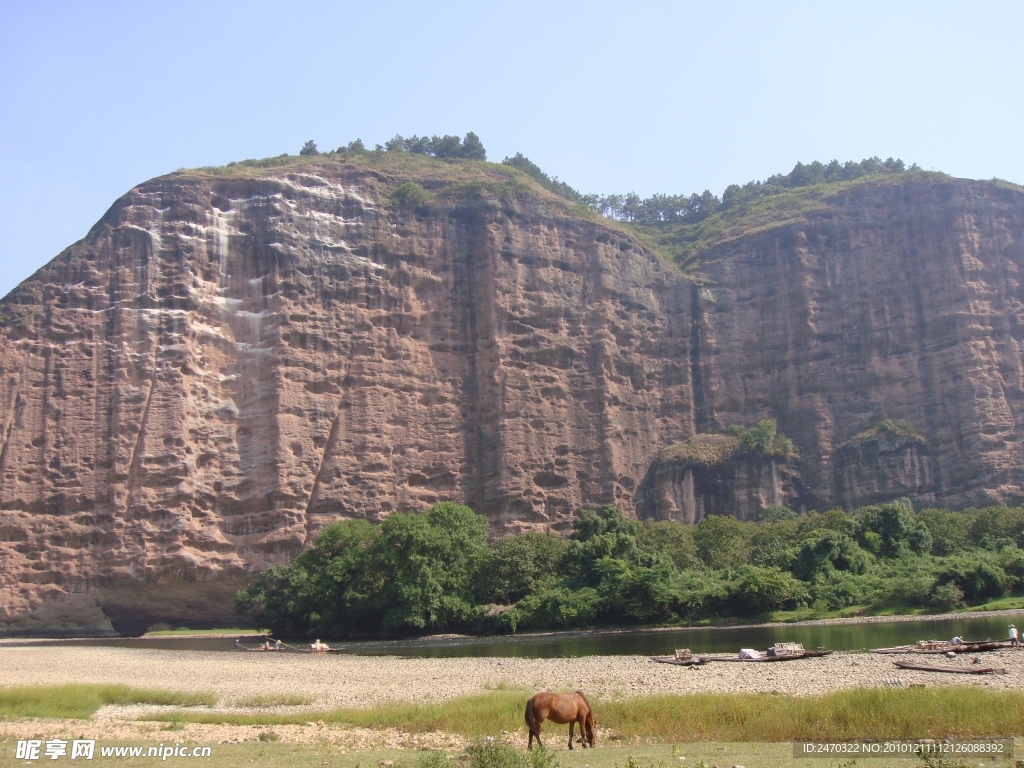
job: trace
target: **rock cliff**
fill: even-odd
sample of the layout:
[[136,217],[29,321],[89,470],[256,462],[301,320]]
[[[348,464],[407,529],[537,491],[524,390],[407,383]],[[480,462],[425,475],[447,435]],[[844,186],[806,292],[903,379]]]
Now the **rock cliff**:
[[[0,632],[133,632],[157,621],[198,626],[232,621],[232,593],[256,570],[291,559],[327,522],[351,516],[378,520],[393,511],[455,498],[488,515],[495,533],[525,528],[566,529],[575,507],[616,502],[635,514],[637,489],[666,445],[770,417],[800,448],[805,505],[850,504],[887,494],[884,477],[857,467],[875,460],[871,451],[838,455],[839,445],[884,419],[905,419],[923,435],[929,464],[922,492],[937,503],[959,505],[1024,496],[1024,465],[1017,425],[1022,415],[1024,194],[995,184],[922,178],[852,185],[784,224],[764,223],[701,254],[700,267],[685,275],[644,246],[626,227],[581,213],[502,166],[385,158],[356,161],[322,157],[259,167],[177,173],[139,185],[117,202],[91,232],[0,302]],[[412,181],[427,191],[413,206],[394,191]]]
[[850,508],[858,504],[869,504],[890,500],[896,495],[913,497],[924,502],[932,500],[935,488],[933,482],[932,463],[927,441],[907,422],[886,420],[862,433],[856,435],[838,448],[834,456],[835,490],[837,502]]

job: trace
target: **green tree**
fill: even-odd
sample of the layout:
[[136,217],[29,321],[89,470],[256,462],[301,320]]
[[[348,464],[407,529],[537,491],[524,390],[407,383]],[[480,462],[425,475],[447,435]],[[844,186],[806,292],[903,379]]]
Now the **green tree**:
[[975,515],[968,532],[969,538],[975,545],[989,549],[997,550],[1011,543],[1020,548],[1024,548],[1024,508],[1013,509],[1002,507],[993,507],[982,510]]
[[536,592],[522,599],[513,609],[501,615],[502,620],[514,631],[518,628],[542,629],[587,627],[595,623],[600,609],[601,599],[597,590],[591,587],[576,588],[554,580],[541,584]]
[[859,574],[865,572],[869,563],[869,555],[847,536],[837,531],[825,529],[811,534],[802,542],[795,556],[793,567],[794,576],[806,580],[811,580],[817,572],[823,569],[831,569]]
[[535,591],[540,581],[555,574],[558,566],[567,549],[566,541],[556,534],[530,532],[523,534],[498,538],[489,545],[486,564],[481,572],[477,588],[478,598],[485,603],[512,604]]
[[466,133],[460,153],[462,159],[481,161],[486,161],[486,151],[479,137],[473,132]]
[[904,547],[908,546],[908,539],[917,526],[912,509],[907,501],[901,500],[877,506],[864,508],[858,511],[862,532],[874,532],[881,538],[881,555],[888,557],[898,557]]
[[606,557],[597,562],[596,569],[600,576],[597,591],[601,598],[600,615],[607,621],[630,623],[640,623],[675,619],[672,609],[675,598],[672,581],[675,570],[670,561],[656,556],[642,556],[629,559]]
[[584,509],[578,511],[573,521],[573,530],[564,560],[567,575],[591,586],[598,584],[602,577],[597,565],[600,560],[609,557],[636,561],[638,555],[637,536],[640,526],[637,521],[626,519],[615,505],[606,505],[597,511]]
[[762,510],[758,517],[758,521],[763,522],[772,523],[784,521],[790,521],[799,519],[799,514],[793,510],[783,506],[769,506]]
[[797,580],[789,573],[776,568],[764,568],[745,564],[736,571],[735,578],[730,587],[731,599],[735,611],[741,615],[758,614],[766,611],[797,607],[808,600],[808,592],[806,585]]
[[461,140],[458,136],[446,135],[441,137],[435,136],[432,137],[430,146],[431,154],[440,159],[454,159],[462,156],[462,149]]
[[702,520],[696,527],[694,538],[697,554],[708,568],[736,568],[747,563],[750,555],[749,538],[747,528],[743,523],[730,516],[712,515]]
[[703,567],[703,563],[697,554],[692,526],[673,521],[647,521],[638,529],[636,537],[638,547],[645,552],[661,555],[669,560],[680,570]]
[[948,511],[939,509],[924,509],[919,515],[920,521],[927,526],[933,542],[932,547],[932,553],[939,556],[947,556],[962,551],[971,544],[968,534],[973,518],[969,513]]
[[975,601],[998,597],[1004,594],[1012,581],[997,563],[993,562],[987,557],[961,555],[948,558],[939,570],[936,580],[936,586],[953,583],[960,589],[967,600]]
[[398,513],[390,515],[381,525],[380,535],[368,552],[367,571],[377,577],[360,597],[379,619],[381,629],[394,632],[431,631],[461,627],[475,617],[474,584],[487,555],[488,522],[466,506],[442,501],[423,513]]
[[746,452],[763,457],[776,457],[786,459],[794,458],[798,456],[794,443],[788,438],[777,432],[777,422],[773,419],[762,419],[753,427],[741,431],[743,447]]
[[299,154],[303,156],[310,156],[319,154],[316,144],[313,140],[307,140],[304,144],[300,150]]

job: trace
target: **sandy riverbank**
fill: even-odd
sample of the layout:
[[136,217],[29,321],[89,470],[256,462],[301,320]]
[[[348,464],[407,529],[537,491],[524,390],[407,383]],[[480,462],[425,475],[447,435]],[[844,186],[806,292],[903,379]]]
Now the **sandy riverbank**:
[[[616,697],[707,692],[772,692],[795,695],[810,695],[844,688],[885,686],[898,678],[903,685],[973,685],[1024,690],[1024,650],[1004,650],[977,655],[983,666],[1006,668],[1007,674],[978,676],[896,670],[893,661],[907,659],[930,664],[971,666],[972,656],[966,654],[954,659],[937,656],[838,653],[823,658],[768,664],[712,663],[695,669],[656,663],[642,656],[594,656],[562,659],[468,658],[435,659],[173,651],[86,647],[0,647],[0,687],[73,683],[118,683],[136,687],[215,692],[220,699],[216,709],[243,712],[232,705],[239,698],[266,695],[297,694],[312,700],[308,708],[363,707],[387,700],[428,701],[487,691],[501,686],[532,689],[583,689],[595,701]],[[23,720],[0,723],[0,739],[33,738],[41,734],[90,732],[94,737],[110,740],[171,738],[164,723],[137,721],[139,717],[162,710],[156,707],[103,707],[92,721]],[[463,739],[450,733],[412,734],[391,730],[351,729],[311,722],[305,726],[275,726],[273,730],[286,742],[326,744],[335,749],[421,748],[460,749]],[[264,727],[188,724],[172,738],[199,743],[231,743],[255,740]]]

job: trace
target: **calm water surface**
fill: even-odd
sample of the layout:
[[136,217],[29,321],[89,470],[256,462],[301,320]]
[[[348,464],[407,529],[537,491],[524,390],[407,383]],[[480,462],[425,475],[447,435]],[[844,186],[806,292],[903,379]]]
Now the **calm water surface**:
[[[689,628],[653,632],[647,631],[594,632],[498,637],[385,641],[331,642],[332,648],[342,648],[347,654],[442,658],[449,657],[510,657],[549,658],[597,655],[670,655],[678,648],[689,648],[696,653],[736,653],[741,648],[765,649],[777,642],[799,642],[809,649],[821,647],[837,650],[858,650],[914,643],[920,639],[948,639],[958,634],[968,640],[1005,639],[1008,622],[1024,623],[1023,613],[1020,618],[1003,616],[946,620],[862,624],[699,629]],[[233,652],[233,639],[204,637],[168,637],[147,638],[28,640],[3,645],[60,645]],[[242,644],[253,648],[263,637],[241,637]],[[309,647],[296,641],[295,647]]]

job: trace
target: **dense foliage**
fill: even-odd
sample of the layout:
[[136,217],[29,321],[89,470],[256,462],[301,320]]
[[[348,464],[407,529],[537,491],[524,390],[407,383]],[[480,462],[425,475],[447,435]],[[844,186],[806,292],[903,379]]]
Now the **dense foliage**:
[[394,513],[378,526],[364,521],[341,521],[326,528],[312,547],[287,566],[269,569],[236,598],[239,611],[258,625],[286,637],[418,634],[443,631],[488,632],[684,622],[801,609],[821,613],[852,607],[865,610],[950,609],[1024,591],[1024,508],[993,508],[955,512],[932,509],[915,513],[906,500],[863,508],[852,514],[839,509],[802,516],[779,506],[765,511],[761,523],[713,515],[693,527],[667,521],[641,522],[625,518],[615,506],[577,512],[568,540],[553,534],[529,533],[487,541],[488,522],[467,507],[445,501],[422,513]]

